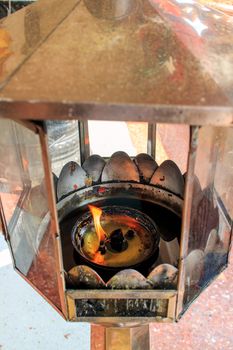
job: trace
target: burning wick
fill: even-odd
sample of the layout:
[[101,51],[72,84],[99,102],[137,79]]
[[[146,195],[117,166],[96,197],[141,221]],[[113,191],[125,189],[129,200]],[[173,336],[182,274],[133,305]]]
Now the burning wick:
[[96,207],[91,205],[88,205],[89,208],[92,214],[94,223],[95,230],[98,238],[99,244],[100,246],[101,244],[99,243],[103,242],[102,246],[103,245],[106,239],[106,234],[102,227],[100,222],[100,218],[102,214],[102,209]]
[[[88,205],[92,215],[96,234],[98,239],[98,248],[96,251],[94,261],[98,263],[100,263],[104,261],[103,255],[105,255],[106,251],[114,251],[119,253],[127,249],[128,245],[127,241],[125,238],[123,234],[122,229],[117,229],[112,232],[111,233],[109,237],[102,227],[100,221],[100,220],[102,213],[102,209],[99,208],[91,205]],[[129,229],[126,235],[127,236],[128,236],[129,240],[133,238],[134,236],[134,231]]]

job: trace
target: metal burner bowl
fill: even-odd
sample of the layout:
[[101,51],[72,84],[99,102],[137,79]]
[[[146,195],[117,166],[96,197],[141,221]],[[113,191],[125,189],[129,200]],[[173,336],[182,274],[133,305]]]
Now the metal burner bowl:
[[130,260],[124,264],[124,262],[115,264],[113,262],[110,266],[97,263],[85,255],[82,248],[82,242],[86,233],[86,228],[91,226],[93,223],[93,219],[90,212],[86,212],[79,217],[72,230],[71,236],[73,245],[76,251],[75,254],[77,262],[93,267],[96,272],[100,274],[103,278],[111,276],[117,272],[130,267],[146,274],[152,264],[156,261],[160,250],[158,249],[160,238],[159,230],[154,222],[150,217],[138,210],[126,207],[118,206],[107,206],[101,208],[103,211],[101,218],[102,222],[110,221],[114,222],[116,220],[119,225],[125,222],[125,220],[130,220],[128,228],[133,228],[137,227],[143,235],[144,241],[148,237],[151,244],[147,247],[145,242],[142,243],[145,244],[144,250],[144,254],[141,255],[136,264],[130,264]]

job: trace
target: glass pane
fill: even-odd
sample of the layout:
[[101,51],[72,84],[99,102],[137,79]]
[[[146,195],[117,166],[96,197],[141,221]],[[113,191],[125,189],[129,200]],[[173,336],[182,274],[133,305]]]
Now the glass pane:
[[42,161],[40,144],[38,135],[20,125],[8,120],[1,120],[0,157],[1,161],[0,176],[0,192],[4,211],[6,216],[12,251],[16,268],[50,300],[54,304],[60,309],[61,305],[59,294],[57,273],[59,272],[55,261],[56,251],[54,232],[51,232],[50,218],[48,206],[47,192],[45,187],[43,165]]
[[156,124],[156,160],[159,165],[164,161],[169,159],[174,161],[180,169],[182,173],[185,173],[187,169],[188,154],[189,148],[189,137],[190,139],[189,130],[189,125],[175,124]]
[[218,127],[202,127],[199,132],[199,137],[195,168],[194,189],[192,203],[188,251],[185,260],[185,304],[190,303],[200,292],[204,288],[210,283],[212,279],[220,273],[227,263],[231,232],[232,221],[230,217],[231,213],[229,209],[232,203],[232,196],[233,172],[232,164],[233,156],[233,129],[222,128]]
[[58,177],[62,168],[66,163],[70,161],[74,161],[80,164],[80,153],[79,134],[79,130],[78,121],[74,120],[70,121],[46,121],[48,136],[48,140],[49,150],[52,166],[52,172]]
[[219,136],[224,142],[219,150],[219,154],[218,161],[216,168],[215,183],[216,190],[218,195],[222,200],[227,212],[232,220],[233,216],[233,128],[220,128],[219,131]]
[[109,157],[115,152],[120,151],[124,151],[131,156],[135,156],[140,153],[147,153],[147,142],[148,124],[146,123],[127,122],[109,121],[88,121],[89,136],[90,146],[90,153],[100,155],[104,157]]

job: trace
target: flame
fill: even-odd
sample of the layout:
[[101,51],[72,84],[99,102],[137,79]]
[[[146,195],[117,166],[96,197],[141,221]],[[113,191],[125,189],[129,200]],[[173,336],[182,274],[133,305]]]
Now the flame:
[[99,242],[104,241],[106,237],[106,234],[102,227],[100,222],[100,218],[102,214],[102,209],[96,207],[91,205],[88,205],[89,208],[92,214],[94,222],[95,230],[99,240]]
[[98,252],[97,252],[94,257],[93,262],[97,264],[102,264],[104,261],[104,256],[100,254],[102,253]]

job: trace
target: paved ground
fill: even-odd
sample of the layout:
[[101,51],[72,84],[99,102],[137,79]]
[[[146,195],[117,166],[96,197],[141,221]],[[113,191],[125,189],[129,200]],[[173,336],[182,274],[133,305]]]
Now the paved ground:
[[65,322],[30,286],[13,271],[9,254],[5,242],[0,233],[0,349],[3,350],[60,350],[89,350],[90,347],[89,342],[89,324],[74,324]]
[[178,349],[183,350],[233,350],[233,263],[233,258],[231,255],[231,264],[200,296],[193,304],[180,321],[176,324],[151,324],[151,350],[174,350]]

